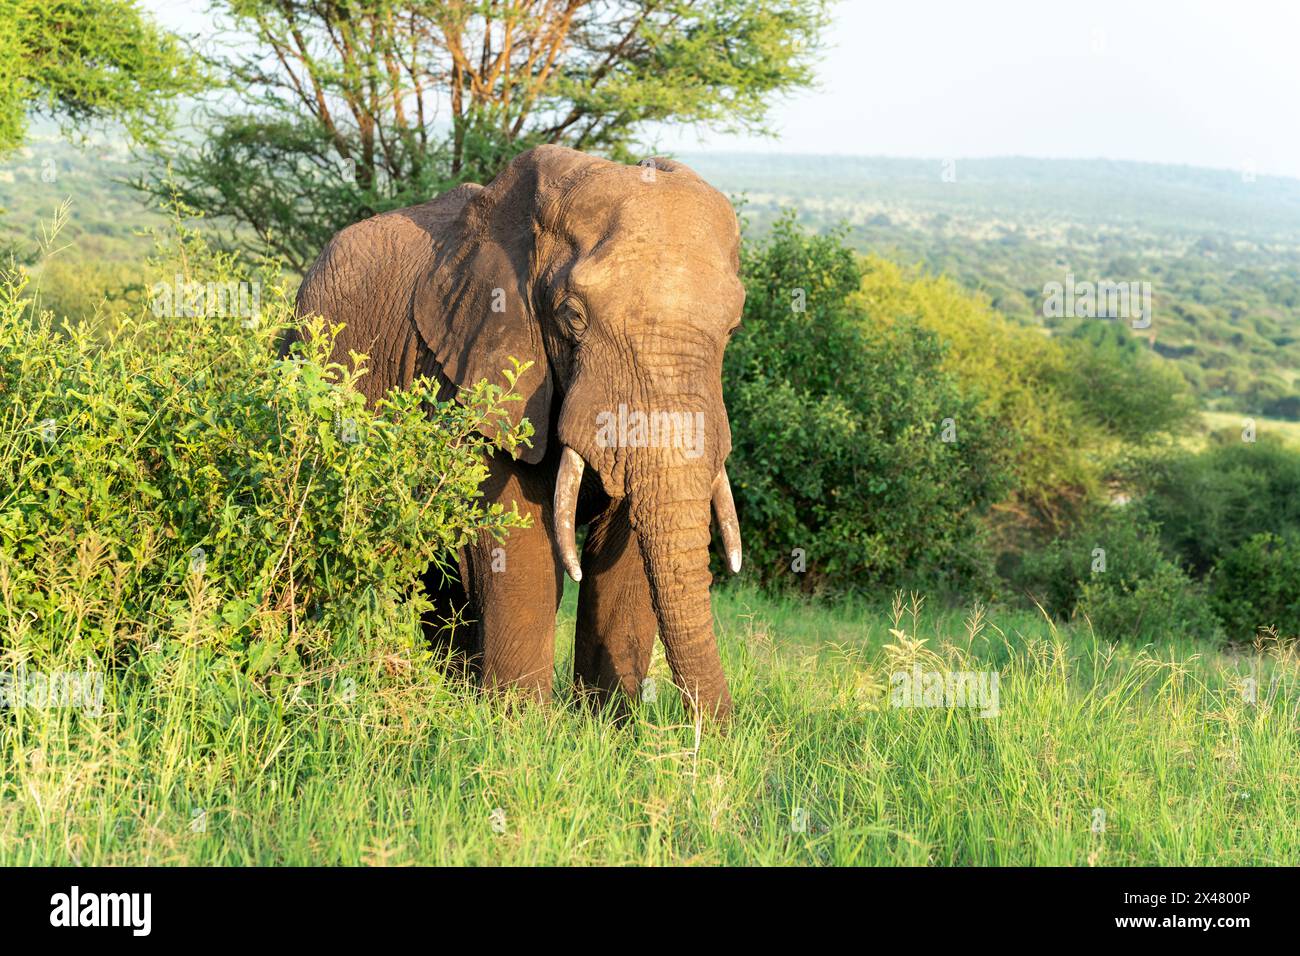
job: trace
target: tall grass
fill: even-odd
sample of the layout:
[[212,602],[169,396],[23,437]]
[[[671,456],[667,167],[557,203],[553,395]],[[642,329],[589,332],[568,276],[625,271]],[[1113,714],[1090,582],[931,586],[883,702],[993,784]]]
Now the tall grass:
[[[624,724],[587,711],[570,699],[568,657],[557,662],[558,699],[550,706],[502,707],[448,681],[418,647],[416,617],[401,605],[379,604],[357,619],[350,647],[369,650],[354,682],[335,680],[346,660],[302,673],[284,695],[232,677],[199,649],[213,641],[202,586],[194,586],[181,636],[163,656],[110,675],[100,716],[69,709],[15,710],[0,724],[0,862],[8,864],[986,864],[1295,864],[1299,859],[1296,657],[1276,645],[1229,657],[1191,646],[1156,649],[1102,645],[1081,629],[1058,629],[1030,614],[861,605],[829,609],[737,588],[718,592],[717,618],[738,707],[728,734],[701,736],[686,719],[661,658],[651,670],[659,692]],[[965,709],[908,709],[889,706],[889,675],[916,660],[935,667],[999,671],[1000,713],[987,718]],[[573,593],[562,608],[560,645],[572,649]],[[1245,679],[1258,682],[1252,704]]]

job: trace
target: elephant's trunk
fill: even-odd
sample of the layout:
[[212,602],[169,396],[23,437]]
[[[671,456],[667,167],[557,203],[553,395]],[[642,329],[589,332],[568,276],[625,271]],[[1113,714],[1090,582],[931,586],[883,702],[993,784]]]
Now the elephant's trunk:
[[[655,471],[652,478],[629,496],[631,521],[649,579],[652,603],[659,625],[659,632],[674,679],[684,694],[691,714],[725,720],[733,707],[714,635],[709,588],[710,505],[716,515],[730,570],[738,573],[743,558],[739,526],[725,467],[711,480],[697,472],[689,481],[671,469]],[[581,581],[582,574],[575,539],[577,498],[585,466],[581,455],[565,446],[559,466],[554,497],[554,517],[557,551],[572,580]]]
[[631,512],[650,583],[652,603],[659,623],[660,635],[675,682],[683,692],[690,711],[706,717],[726,718],[732,705],[714,635],[709,590],[711,579],[709,568],[709,500],[633,500]]
[[[566,571],[575,582],[581,582],[582,574],[576,544],[576,512],[578,495],[585,467],[582,456],[565,446],[558,471],[554,497],[554,509],[557,547]],[[724,466],[719,472],[713,483],[711,501],[725,549],[729,568],[733,574],[740,572],[742,561],[742,548],[740,530],[728,477]]]

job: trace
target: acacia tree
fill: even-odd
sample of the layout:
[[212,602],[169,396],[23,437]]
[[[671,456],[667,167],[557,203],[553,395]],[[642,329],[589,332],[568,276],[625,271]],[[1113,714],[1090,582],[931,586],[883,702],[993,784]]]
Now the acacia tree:
[[170,123],[172,98],[200,90],[204,77],[176,37],[161,29],[133,0],[0,0],[0,157],[22,145],[30,115],[45,115],[62,122],[66,132],[84,132],[87,122],[116,121],[137,141],[155,142]]
[[230,239],[303,268],[337,228],[382,211],[425,199],[461,181],[487,182],[515,153],[540,143],[559,143],[628,160],[655,121],[700,124],[727,131],[762,131],[769,97],[808,84],[830,0],[465,0],[215,0],[227,29],[208,56],[214,70],[229,78],[226,89],[209,104],[195,148],[172,155],[170,183],[157,176],[140,186],[161,193],[178,187],[185,201],[233,224]]

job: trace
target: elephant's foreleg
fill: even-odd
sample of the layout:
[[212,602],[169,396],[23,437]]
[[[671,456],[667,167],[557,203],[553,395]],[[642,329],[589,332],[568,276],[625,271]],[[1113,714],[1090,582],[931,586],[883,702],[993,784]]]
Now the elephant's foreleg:
[[626,500],[617,503],[591,523],[581,558],[583,577],[580,588],[575,637],[574,665],[575,687],[603,706],[617,691],[635,700],[649,669],[657,628],[643,558],[628,521]]
[[503,543],[484,533],[475,544],[465,550],[472,609],[477,618],[482,685],[489,690],[523,689],[540,700],[549,699],[553,683],[555,622],[562,589],[561,567],[554,551],[549,487],[537,473],[498,457],[493,461],[491,478],[482,486],[486,499],[508,506],[517,501],[520,512],[532,515],[531,527],[512,529]]

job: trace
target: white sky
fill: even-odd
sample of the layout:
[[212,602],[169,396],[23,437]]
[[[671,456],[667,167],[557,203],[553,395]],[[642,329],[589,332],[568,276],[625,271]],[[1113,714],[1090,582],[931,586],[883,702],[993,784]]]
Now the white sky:
[[[1292,0],[1096,0],[1089,2],[979,0],[841,0],[829,50],[819,68],[820,90],[797,95],[773,110],[777,141],[708,136],[703,147],[950,158],[1008,155],[1139,160],[1228,168],[1253,163],[1258,172],[1300,176],[1300,4]],[[677,131],[661,143],[687,149],[697,138]]]
[[[1250,165],[1258,172],[1300,177],[1300,3],[1291,0],[907,0],[840,0],[827,50],[818,67],[819,86],[773,106],[774,139],[743,138],[672,128],[658,130],[660,147],[685,150],[748,150],[951,158],[1006,156],[1127,159],[1237,169]],[[205,22],[203,0],[144,0],[166,25],[193,32]]]

